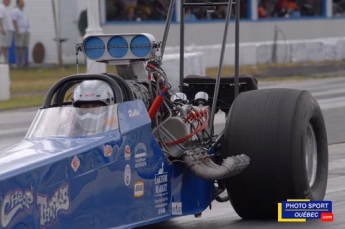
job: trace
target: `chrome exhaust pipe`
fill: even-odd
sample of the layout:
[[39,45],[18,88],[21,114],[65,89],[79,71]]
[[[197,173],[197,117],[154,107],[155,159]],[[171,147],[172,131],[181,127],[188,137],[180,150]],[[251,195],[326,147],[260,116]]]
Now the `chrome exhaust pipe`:
[[243,154],[235,156],[227,157],[220,166],[215,163],[207,156],[202,156],[199,154],[184,154],[183,161],[186,162],[187,168],[196,176],[205,180],[212,181],[219,180],[236,175],[240,173],[249,165],[250,159],[249,157]]

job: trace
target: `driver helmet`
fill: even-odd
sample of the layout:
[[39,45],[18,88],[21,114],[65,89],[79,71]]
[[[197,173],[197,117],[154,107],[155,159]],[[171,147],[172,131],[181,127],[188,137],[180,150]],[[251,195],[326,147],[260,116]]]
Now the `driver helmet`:
[[78,107],[79,107],[84,103],[88,104],[91,103],[100,103],[104,106],[110,105],[114,104],[114,94],[111,88],[106,82],[99,80],[88,80],[82,82],[75,88],[73,96],[73,106]]
[[113,91],[109,85],[105,82],[100,80],[87,80],[80,83],[75,89],[73,95],[73,106],[79,108],[76,112],[77,117],[77,121],[82,129],[86,131],[92,132],[99,131],[100,128],[103,128],[103,124],[107,114],[107,106],[114,104],[114,95]]

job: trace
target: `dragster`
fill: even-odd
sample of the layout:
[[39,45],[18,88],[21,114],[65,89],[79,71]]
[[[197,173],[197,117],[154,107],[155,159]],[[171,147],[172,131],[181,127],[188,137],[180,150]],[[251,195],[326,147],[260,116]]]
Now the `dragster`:
[[[242,219],[277,219],[277,203],[287,199],[323,200],[327,188],[328,160],[327,138],[324,120],[320,107],[309,91],[289,89],[258,89],[258,80],[250,75],[239,75],[238,49],[239,4],[233,1],[198,3],[187,3],[181,0],[180,82],[178,91],[172,90],[162,64],[164,51],[176,1],[171,0],[163,38],[160,42],[150,33],[104,34],[87,36],[76,48],[77,53],[81,52],[90,60],[115,66],[117,74],[105,73],[90,74],[78,73],[64,77],[50,88],[24,139],[18,143],[0,151],[0,228],[22,229],[27,228],[132,228],[152,224],[187,215],[202,216],[202,212],[215,201],[229,204]],[[218,74],[216,78],[205,76],[184,76],[184,11],[186,7],[213,7],[227,6],[227,12]],[[220,77],[232,7],[235,8],[236,27],[235,76]],[[217,131],[214,125],[215,114],[220,111],[225,113],[223,130]],[[102,101],[105,105],[98,107],[86,108],[77,102],[82,98],[89,102]],[[93,91],[81,91],[89,85],[96,85]]]

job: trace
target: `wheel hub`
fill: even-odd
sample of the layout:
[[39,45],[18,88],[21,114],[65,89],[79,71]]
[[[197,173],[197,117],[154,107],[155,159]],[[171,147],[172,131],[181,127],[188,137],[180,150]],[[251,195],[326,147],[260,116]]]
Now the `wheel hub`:
[[309,123],[306,132],[306,137],[304,142],[305,154],[305,159],[307,174],[309,185],[311,188],[314,184],[316,179],[317,167],[317,143],[315,133],[313,127],[311,123]]

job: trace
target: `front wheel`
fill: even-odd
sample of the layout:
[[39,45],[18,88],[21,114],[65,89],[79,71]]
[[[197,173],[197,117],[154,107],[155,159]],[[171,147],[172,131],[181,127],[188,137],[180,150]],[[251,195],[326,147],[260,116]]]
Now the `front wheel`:
[[222,152],[223,158],[239,154],[245,154],[250,157],[251,163],[241,174],[224,180],[232,206],[240,217],[244,219],[277,218],[277,204],[288,199],[300,199],[323,200],[326,191],[328,171],[328,150],[325,124],[320,107],[317,102],[308,91],[288,89],[265,89],[241,93],[235,100],[226,123],[224,136],[222,144]]

